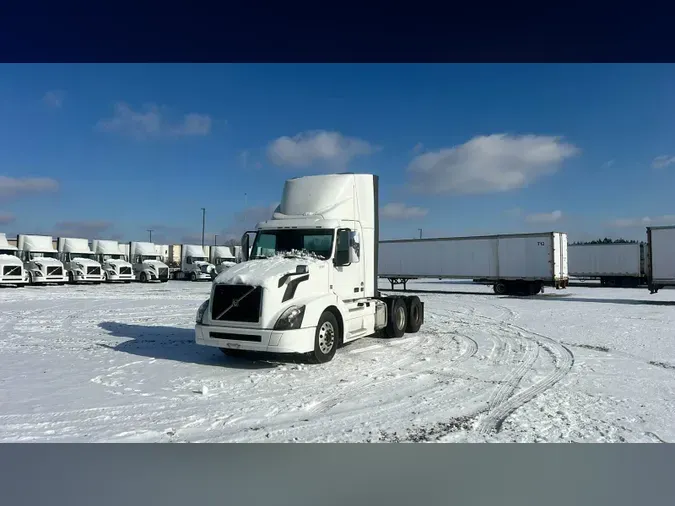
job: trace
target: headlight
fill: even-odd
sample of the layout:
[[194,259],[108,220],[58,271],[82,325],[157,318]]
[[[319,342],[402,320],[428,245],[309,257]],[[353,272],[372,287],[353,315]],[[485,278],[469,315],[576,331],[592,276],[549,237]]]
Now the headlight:
[[196,318],[196,323],[201,324],[205,313],[206,313],[210,301],[206,299],[200,306],[197,311]]
[[283,312],[277,321],[274,327],[274,330],[292,330],[300,328],[302,323],[305,311],[305,306],[291,306]]

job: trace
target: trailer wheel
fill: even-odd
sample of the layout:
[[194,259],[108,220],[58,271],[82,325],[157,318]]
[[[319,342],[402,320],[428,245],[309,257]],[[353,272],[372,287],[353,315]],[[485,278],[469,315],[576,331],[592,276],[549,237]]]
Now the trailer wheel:
[[505,295],[507,292],[507,286],[504,282],[498,281],[500,282],[495,283],[493,287],[494,292],[499,295]]
[[386,298],[387,308],[387,325],[384,333],[385,337],[392,338],[399,338],[404,335],[408,322],[408,312],[404,300],[399,297]]
[[314,363],[326,363],[333,359],[340,341],[339,330],[339,326],[335,315],[329,311],[323,311],[316,328],[315,335],[314,351],[310,353],[310,361]]
[[410,296],[405,298],[407,313],[407,323],[406,332],[410,333],[414,333],[418,332],[423,323],[424,316],[423,311],[423,306],[418,296]]

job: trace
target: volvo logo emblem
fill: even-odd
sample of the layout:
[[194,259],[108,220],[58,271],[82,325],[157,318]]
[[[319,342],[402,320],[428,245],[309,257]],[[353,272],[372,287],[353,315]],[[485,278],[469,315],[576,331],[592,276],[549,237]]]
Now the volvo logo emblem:
[[232,307],[238,307],[239,303],[239,301],[240,300],[236,299],[232,301]]

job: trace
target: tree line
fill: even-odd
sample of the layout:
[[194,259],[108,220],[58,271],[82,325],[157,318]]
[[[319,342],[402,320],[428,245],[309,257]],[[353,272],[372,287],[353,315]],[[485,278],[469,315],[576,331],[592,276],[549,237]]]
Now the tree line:
[[603,244],[645,244],[645,241],[630,240],[621,238],[618,239],[602,238],[597,240],[587,241],[579,241],[571,242],[570,245],[580,245]]

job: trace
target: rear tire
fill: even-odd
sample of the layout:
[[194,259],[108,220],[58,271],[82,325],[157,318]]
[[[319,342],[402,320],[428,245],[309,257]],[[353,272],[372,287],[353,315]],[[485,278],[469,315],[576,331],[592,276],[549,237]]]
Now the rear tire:
[[493,287],[494,292],[498,295],[506,295],[508,290],[507,286],[504,282],[498,281],[500,282],[495,283]]
[[325,363],[332,360],[337,350],[338,344],[341,340],[339,335],[340,331],[340,327],[334,314],[329,311],[323,311],[316,328],[315,335],[314,351],[311,353],[309,358],[312,363]]
[[404,300],[399,297],[393,297],[389,299],[385,299],[388,308],[387,317],[387,325],[384,334],[386,338],[400,338],[405,334],[405,330],[408,324],[408,312]]
[[423,305],[418,296],[410,296],[406,298],[407,321],[406,332],[409,333],[414,333],[418,332],[423,323],[424,318]]

